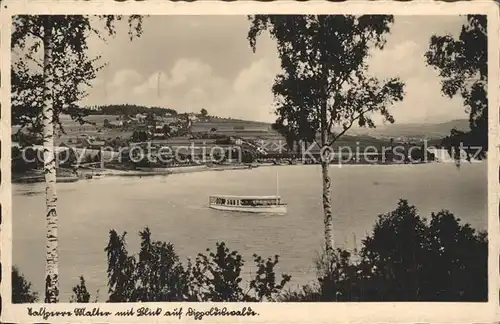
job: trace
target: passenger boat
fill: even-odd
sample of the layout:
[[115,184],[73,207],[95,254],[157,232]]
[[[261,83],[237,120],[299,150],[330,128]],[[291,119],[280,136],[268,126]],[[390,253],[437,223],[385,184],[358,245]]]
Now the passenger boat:
[[213,209],[227,211],[234,211],[254,213],[263,213],[286,214],[287,210],[287,205],[281,202],[281,196],[242,196],[220,195],[213,195],[209,197],[209,207]]
[[209,207],[213,209],[227,211],[235,211],[253,213],[262,213],[285,214],[287,213],[287,204],[282,203],[279,193],[278,174],[276,180],[277,182],[276,195],[268,196],[244,196],[222,195],[213,195],[209,197]]

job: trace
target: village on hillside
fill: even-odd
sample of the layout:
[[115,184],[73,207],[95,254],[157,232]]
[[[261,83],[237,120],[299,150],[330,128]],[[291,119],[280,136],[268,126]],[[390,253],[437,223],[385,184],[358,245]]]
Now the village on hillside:
[[[113,170],[112,174],[122,171],[134,171],[152,175],[179,172],[187,172],[202,169],[252,168],[262,165],[314,164],[319,162],[320,148],[314,143],[303,143],[289,138],[272,124],[211,116],[204,108],[198,113],[179,113],[172,109],[154,107],[150,108],[132,105],[112,105],[87,108],[84,124],[67,116],[61,116],[56,146],[60,163],[58,171],[62,181],[89,177],[107,173],[102,170]],[[341,147],[350,147],[363,153],[343,160],[341,154],[334,154],[331,162],[354,163],[360,164],[373,163],[391,163],[427,162],[436,160],[434,154],[426,150],[427,156],[422,155],[423,149],[407,151],[397,159],[387,151],[382,159],[382,147],[392,145],[419,146],[419,139],[412,139],[416,142],[397,142],[401,139],[388,139],[359,135],[354,136],[346,135],[336,142],[332,152]],[[43,158],[23,158],[22,154],[37,156],[37,150],[42,150],[41,137],[27,128],[12,130],[13,153],[12,158],[13,181],[42,181],[40,171],[43,165]],[[363,152],[368,146],[380,149],[376,152]],[[303,154],[304,148],[308,148],[308,154]],[[29,153],[25,148],[31,148]]]

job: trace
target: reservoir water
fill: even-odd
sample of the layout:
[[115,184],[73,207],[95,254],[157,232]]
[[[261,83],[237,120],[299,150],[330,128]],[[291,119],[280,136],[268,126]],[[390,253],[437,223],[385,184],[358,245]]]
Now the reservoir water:
[[[321,177],[320,166],[296,166],[264,167],[248,170],[180,174],[163,177],[125,178],[114,177],[58,184],[58,197],[61,301],[66,303],[71,295],[71,289],[78,281],[78,276],[84,275],[90,292],[94,296],[97,289],[101,292],[100,301],[105,301],[107,296],[105,247],[107,243],[109,230],[114,229],[120,233],[126,231],[129,250],[138,251],[139,240],[137,233],[146,226],[150,227],[154,239],[172,242],[183,260],[215,247],[216,242],[225,241],[229,248],[240,252],[249,266],[252,262],[252,254],[256,253],[264,257],[280,255],[278,273],[285,272],[292,276],[291,288],[307,283],[315,278],[314,260],[323,246],[323,225]],[[478,230],[487,230],[487,163],[464,164],[460,169],[447,162],[417,165],[353,165],[331,168],[333,209],[336,245],[351,249],[370,233],[379,214],[394,210],[400,198],[404,198],[417,207],[422,217],[446,208]],[[33,284],[33,288],[43,296],[45,245],[45,216],[44,183],[13,185],[13,261]],[[279,192],[288,206],[288,215],[278,216],[222,212],[207,208],[209,194],[271,195],[276,193],[276,176],[279,172]],[[247,273],[252,271],[252,267],[245,267]]]

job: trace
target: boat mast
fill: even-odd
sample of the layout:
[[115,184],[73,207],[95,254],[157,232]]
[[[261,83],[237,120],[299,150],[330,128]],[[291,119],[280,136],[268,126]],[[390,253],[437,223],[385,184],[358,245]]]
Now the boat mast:
[[276,172],[276,196],[279,196],[279,179],[278,172]]

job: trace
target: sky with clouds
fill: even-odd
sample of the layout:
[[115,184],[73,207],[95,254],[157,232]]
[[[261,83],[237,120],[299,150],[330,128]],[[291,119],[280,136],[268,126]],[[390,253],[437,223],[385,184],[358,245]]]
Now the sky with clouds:
[[[90,53],[101,56],[109,65],[98,74],[98,78],[94,81],[84,104],[119,104],[124,103],[173,108],[180,112],[197,112],[204,107],[212,115],[270,122],[274,120],[271,88],[274,78],[280,69],[275,42],[265,34],[258,40],[256,53],[252,52],[247,39],[249,22],[246,16],[149,16],[144,22],[142,38],[129,42],[125,25],[119,27],[117,36],[106,43],[94,38],[90,43]],[[466,117],[461,98],[445,98],[440,91],[440,79],[436,71],[426,65],[423,56],[428,47],[430,37],[434,34],[446,34],[459,35],[465,17],[451,16],[396,16],[384,50],[374,52],[369,61],[370,73],[381,78],[399,76],[406,84],[406,95],[404,101],[391,107],[391,111],[397,122],[440,122]]]

